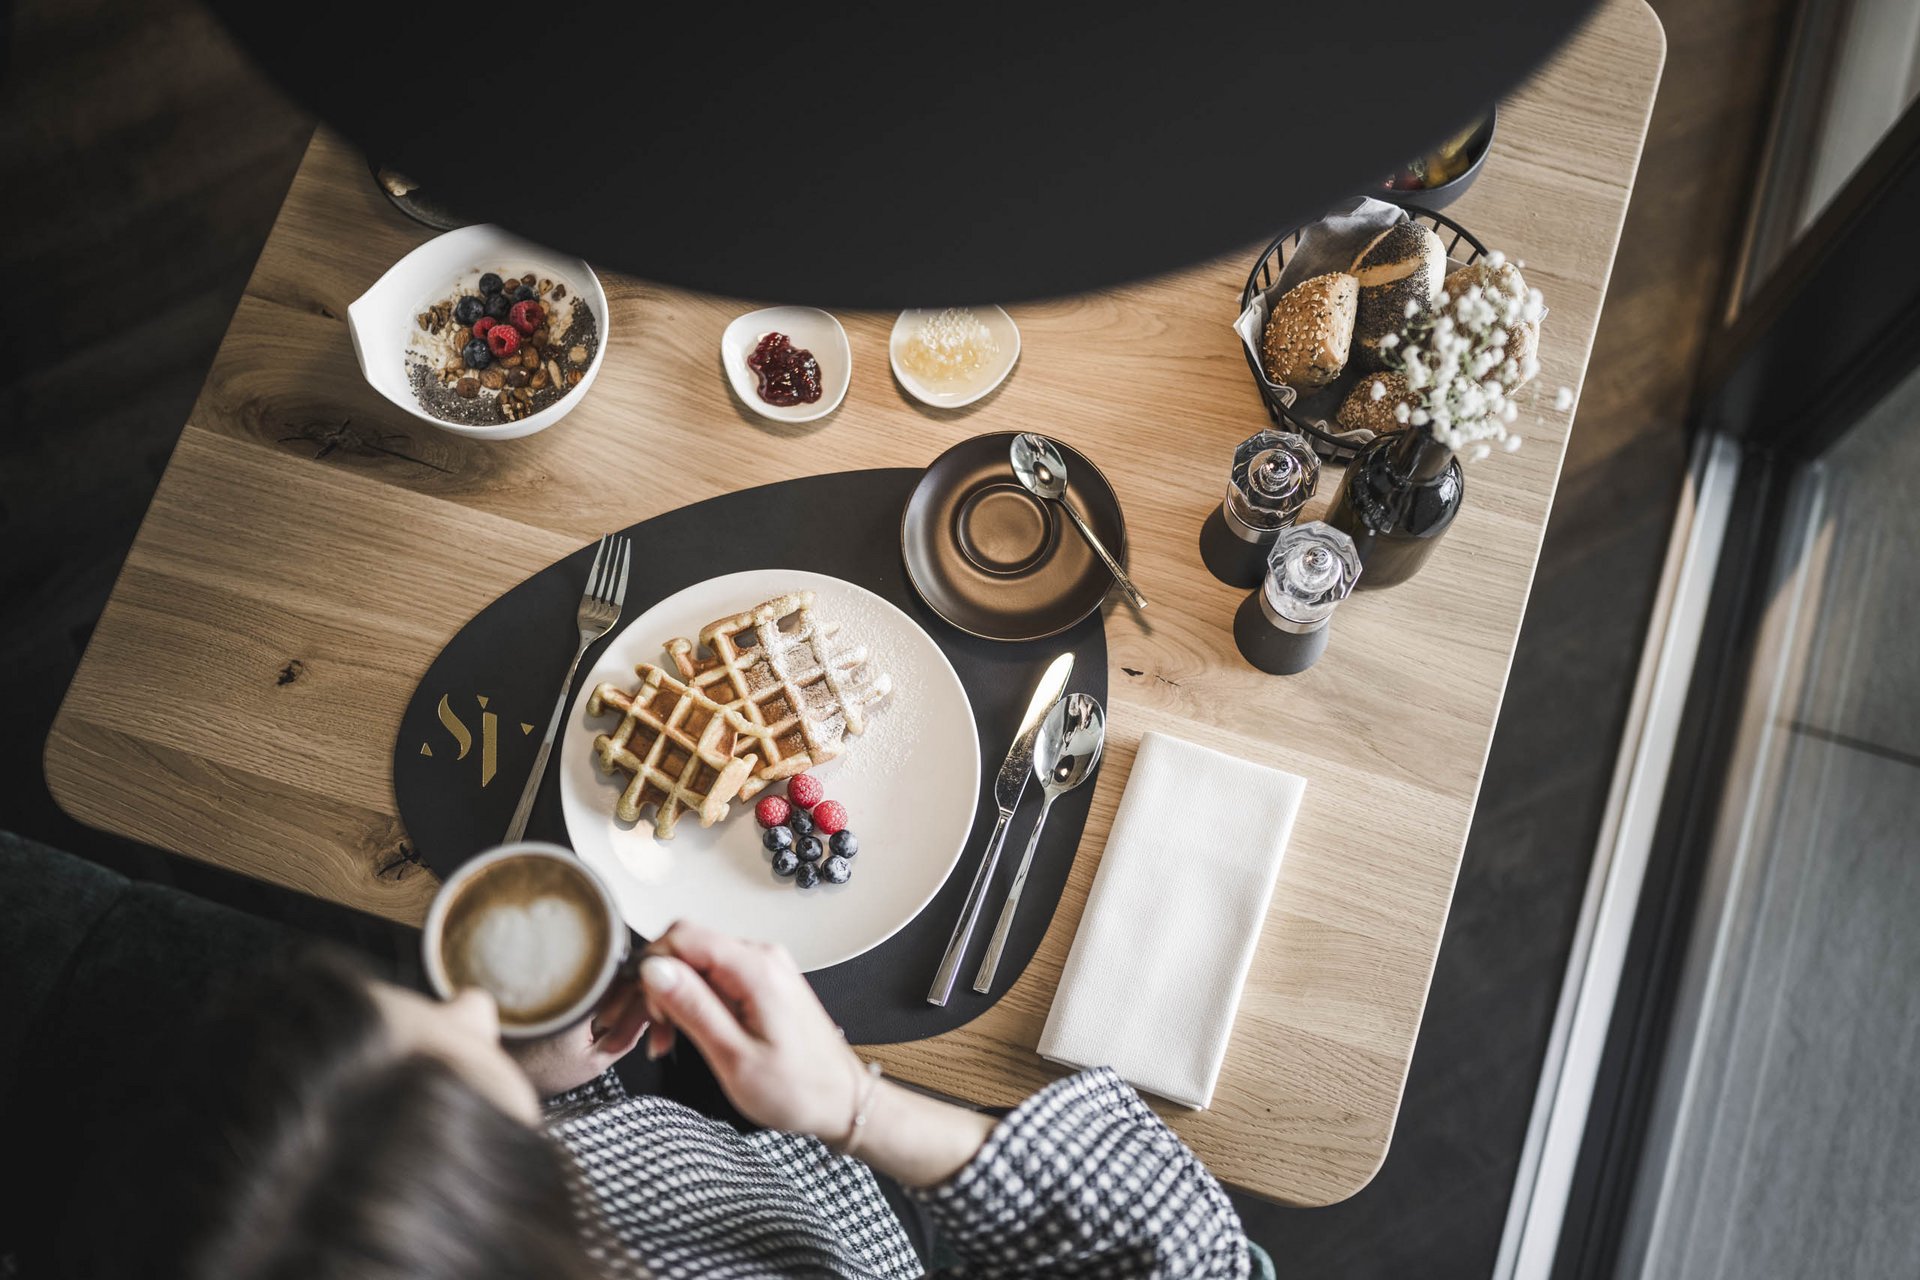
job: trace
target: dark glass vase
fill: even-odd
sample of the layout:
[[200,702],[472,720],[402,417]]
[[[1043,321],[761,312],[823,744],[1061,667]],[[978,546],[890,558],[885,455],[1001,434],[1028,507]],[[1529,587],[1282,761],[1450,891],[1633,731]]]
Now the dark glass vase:
[[1352,538],[1363,566],[1356,589],[1380,588],[1403,582],[1416,573],[1456,517],[1464,495],[1464,474],[1452,451],[1422,430],[1409,428],[1385,434],[1363,447],[1348,468],[1327,522]]

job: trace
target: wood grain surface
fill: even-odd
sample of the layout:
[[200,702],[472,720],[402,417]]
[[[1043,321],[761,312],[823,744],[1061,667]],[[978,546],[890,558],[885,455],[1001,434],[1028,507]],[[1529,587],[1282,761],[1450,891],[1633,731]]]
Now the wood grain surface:
[[[347,304],[429,233],[392,210],[352,151],[323,131],[312,143],[48,741],[47,780],[61,804],[83,821],[405,922],[421,920],[435,883],[405,862],[388,765],[401,710],[426,664],[474,612],[526,576],[598,534],[704,497],[785,477],[864,466],[922,465],[954,441],[989,430],[1044,429],[1097,460],[1123,500],[1147,614],[1108,602],[1112,734],[1078,861],[1039,955],[1009,996],[959,1032],[875,1051],[896,1076],[980,1104],[1007,1105],[1059,1073],[1032,1052],[1142,731],[1152,726],[1310,779],[1210,1111],[1161,1110],[1222,1179],[1278,1201],[1327,1204],[1363,1187],[1384,1159],[1569,428],[1550,388],[1581,384],[1660,69],[1665,40],[1642,0],[1610,0],[1556,60],[1502,106],[1500,136],[1479,183],[1452,211],[1486,242],[1521,260],[1553,309],[1542,340],[1543,388],[1525,449],[1470,467],[1466,506],[1446,541],[1414,581],[1343,605],[1327,656],[1303,676],[1267,678],[1237,657],[1229,625],[1242,593],[1216,583],[1199,564],[1197,530],[1221,492],[1232,446],[1265,420],[1230,320],[1256,248],[1176,275],[1096,295],[1011,309],[1024,334],[1021,362],[1003,388],[966,411],[932,411],[905,397],[886,371],[891,315],[843,314],[853,349],[854,384],[836,413],[800,427],[769,423],[732,398],[718,363],[719,332],[746,304],[609,275],[609,353],[591,395],[553,430],[510,443],[468,442],[413,420],[360,378],[343,321]],[[1338,487],[1331,469],[1310,516]]]

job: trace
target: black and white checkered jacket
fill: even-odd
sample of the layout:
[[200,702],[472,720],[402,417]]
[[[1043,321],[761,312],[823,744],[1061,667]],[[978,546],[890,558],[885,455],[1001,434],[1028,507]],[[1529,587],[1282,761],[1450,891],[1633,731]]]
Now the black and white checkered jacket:
[[[664,1098],[628,1095],[613,1074],[549,1103],[549,1130],[570,1152],[581,1174],[583,1228],[610,1271],[658,1277],[828,1276],[870,1278],[914,1277],[923,1273],[915,1253],[865,1164],[833,1154],[817,1140],[771,1131],[744,1134]],[[1230,1201],[1201,1163],[1114,1072],[1096,1069],[1058,1081],[1028,1100],[997,1125],[976,1157],[946,1184],[918,1194],[969,1276],[1246,1277],[1250,1270],[1245,1238]]]

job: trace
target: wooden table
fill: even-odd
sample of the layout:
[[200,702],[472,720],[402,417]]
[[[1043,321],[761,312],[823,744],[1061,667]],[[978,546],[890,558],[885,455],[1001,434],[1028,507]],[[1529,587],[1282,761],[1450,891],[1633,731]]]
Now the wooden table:
[[966,412],[932,412],[905,398],[886,371],[890,315],[846,315],[856,374],[840,410],[801,428],[772,425],[733,400],[716,359],[719,332],[744,304],[609,276],[611,348],[595,388],[559,427],[517,442],[471,443],[418,423],[377,396],[359,377],[343,321],[347,304],[429,232],[401,217],[373,186],[359,157],[324,131],[311,144],[50,737],[45,761],[53,794],[79,820],[401,921],[420,922],[435,884],[404,863],[389,764],[401,710],[428,661],[473,613],[520,580],[605,530],[747,485],[855,466],[921,465],[968,434],[1039,426],[1094,457],[1119,490],[1131,527],[1135,574],[1154,604],[1146,615],[1109,603],[1111,738],[1076,867],[1040,953],[1008,997],[961,1031],[877,1051],[893,1074],[980,1104],[1009,1104],[1057,1073],[1032,1052],[1142,731],[1154,727],[1301,774],[1310,779],[1210,1111],[1162,1110],[1220,1177],[1263,1196],[1310,1206],[1343,1199],[1366,1184],[1385,1156],[1572,417],[1552,409],[1552,387],[1581,384],[1663,57],[1660,25],[1641,0],[1609,0],[1575,42],[1506,104],[1485,175],[1453,212],[1488,243],[1522,260],[1552,307],[1542,346],[1541,415],[1521,452],[1471,466],[1467,505],[1445,543],[1413,582],[1344,604],[1321,663],[1292,679],[1258,675],[1237,656],[1228,628],[1241,595],[1205,573],[1195,543],[1202,518],[1220,498],[1232,446],[1266,421],[1230,323],[1255,250],[1131,288],[1014,310],[1025,337],[1020,365],[1003,389]]

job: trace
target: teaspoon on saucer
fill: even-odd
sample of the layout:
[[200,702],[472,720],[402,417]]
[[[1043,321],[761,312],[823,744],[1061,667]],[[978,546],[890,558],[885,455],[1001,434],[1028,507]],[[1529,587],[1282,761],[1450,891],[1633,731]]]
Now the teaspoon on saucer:
[[1035,853],[1053,802],[1061,795],[1085,782],[1099,762],[1104,745],[1104,713],[1099,701],[1087,694],[1068,694],[1056,703],[1041,726],[1035,742],[1033,770],[1044,789],[1043,805],[972,987],[978,993],[988,992],[1005,947]]
[[1014,437],[1010,450],[1012,467],[1020,484],[1036,497],[1056,503],[1064,510],[1089,546],[1106,565],[1134,607],[1143,610],[1148,604],[1124,570],[1065,497],[1068,479],[1065,461],[1059,450],[1049,438],[1035,433],[1020,433]]

